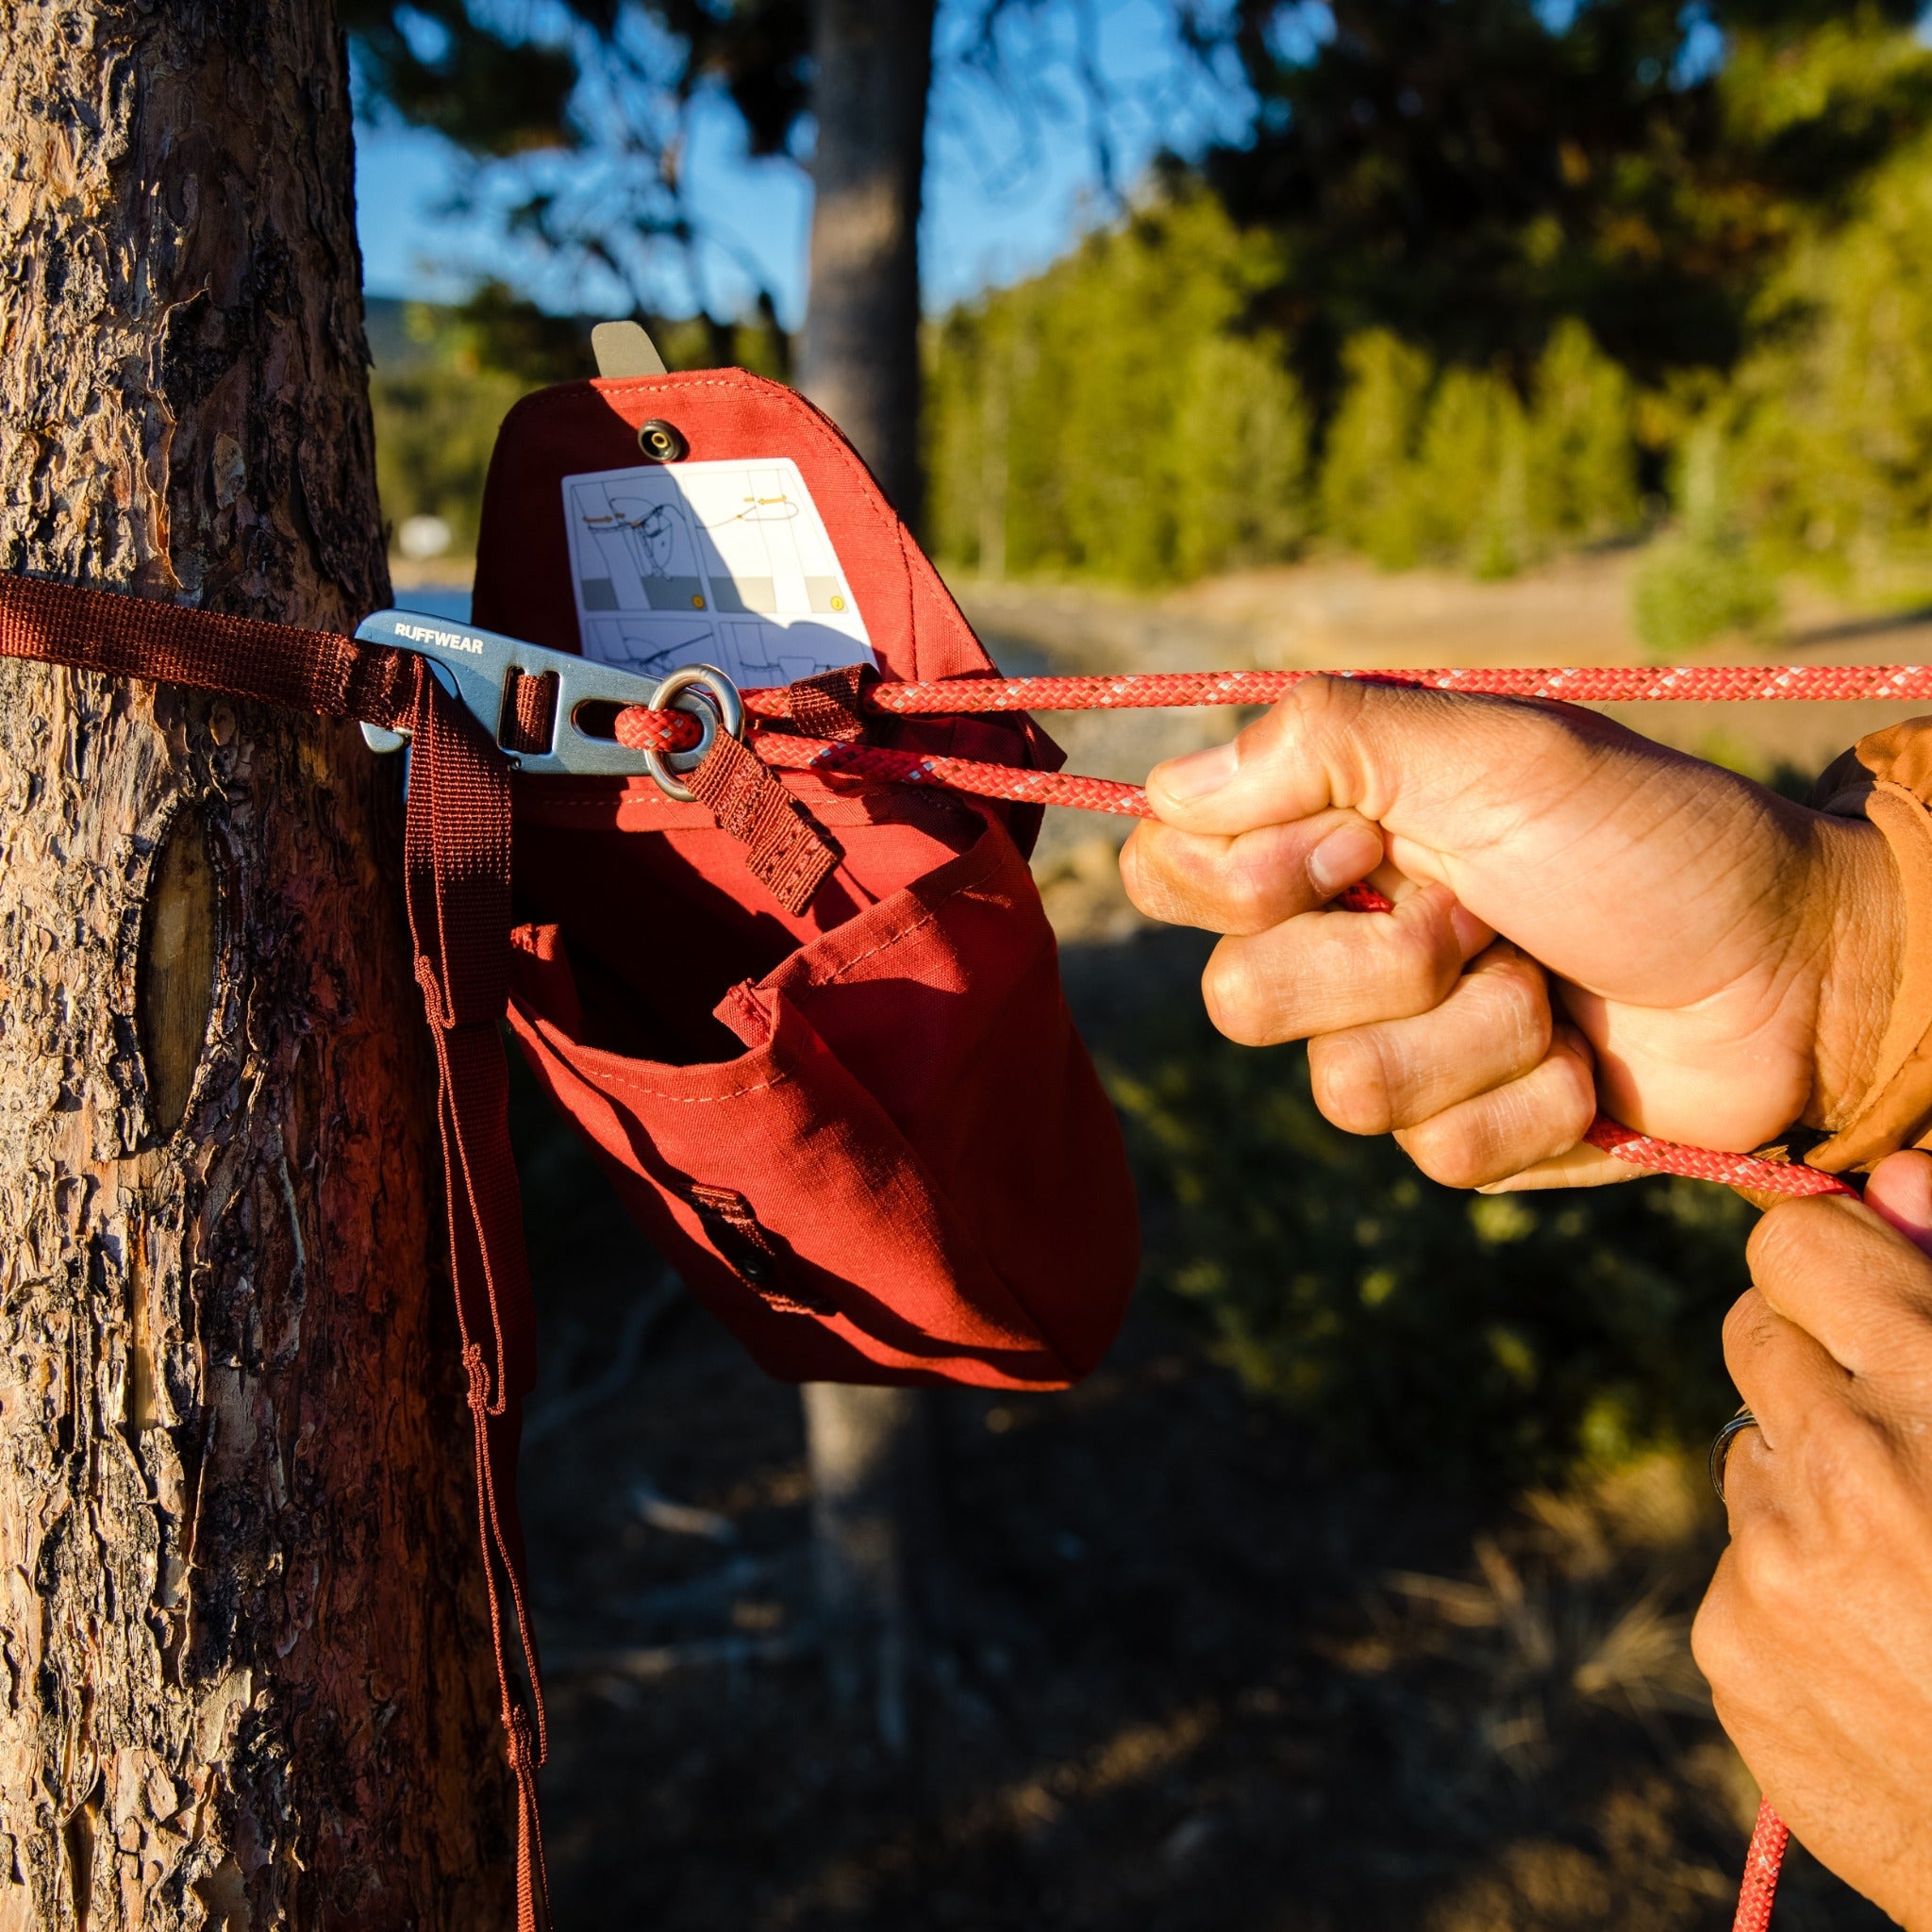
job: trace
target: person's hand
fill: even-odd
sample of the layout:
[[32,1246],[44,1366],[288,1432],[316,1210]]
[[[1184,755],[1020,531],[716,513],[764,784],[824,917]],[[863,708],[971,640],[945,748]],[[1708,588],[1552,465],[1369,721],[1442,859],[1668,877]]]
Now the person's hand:
[[1864,1207],[1840,1196],[1783,1203],[1764,1216],[1749,1243],[1754,1287],[1730,1311],[1724,1340],[1730,1374],[1759,1425],[1733,1438],[1724,1476],[1732,1540],[1693,1628],[1693,1653],[1711,1685],[1718,1714],[1774,1807],[1813,1855],[1914,1932],[1932,1929],[1932,1156],[1894,1154],[1873,1173]]
[[[1315,1099],[1331,1122],[1355,1133],[1394,1132],[1426,1173],[1452,1185],[1559,1185],[1630,1176],[1635,1170],[1577,1142],[1598,1107],[1640,1132],[1720,1149],[1748,1151],[1799,1120],[1824,1126],[1866,1086],[1895,985],[1904,922],[1896,874],[1876,828],[1807,811],[1749,782],[1568,707],[1317,678],[1302,685],[1230,743],[1159,765],[1147,781],[1153,810],[1123,852],[1124,880],[1143,913],[1224,933],[1203,982],[1214,1024],[1246,1044],[1308,1038]],[[1366,877],[1397,903],[1386,916],[1323,908],[1334,893]]]

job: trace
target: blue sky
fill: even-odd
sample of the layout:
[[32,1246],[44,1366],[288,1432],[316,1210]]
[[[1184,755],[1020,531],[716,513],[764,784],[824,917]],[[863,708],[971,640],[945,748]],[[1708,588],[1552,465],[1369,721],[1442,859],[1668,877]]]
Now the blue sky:
[[[1049,9],[1020,28],[1008,53],[1019,85],[991,86],[957,58],[960,10],[942,2],[922,242],[927,307],[937,308],[1043,266],[1114,206],[1103,190],[1094,131],[1074,76],[1075,8]],[[483,275],[501,276],[554,310],[629,312],[629,298],[597,274],[570,275],[508,237],[489,207],[456,215],[447,207],[463,180],[463,164],[438,136],[380,125],[358,128],[358,197],[366,281],[373,293],[431,299],[458,295]],[[699,262],[712,308],[728,313],[747,302],[759,277],[774,291],[783,322],[795,327],[804,310],[810,192],[803,169],[790,160],[750,160],[727,102],[702,105],[692,125],[686,175],[700,225],[715,238]],[[1238,131],[1245,106],[1236,81],[1206,75],[1179,55],[1165,0],[1093,0],[1097,59],[1112,104],[1104,123],[1117,182],[1131,184],[1164,142],[1187,150],[1217,130]],[[677,314],[696,306],[691,279],[667,254],[655,307]]]
[[[927,307],[935,310],[1041,268],[1118,205],[1104,189],[1088,100],[1075,82],[1080,21],[1093,22],[1093,58],[1111,104],[1103,123],[1117,185],[1130,187],[1163,142],[1189,153],[1217,134],[1238,139],[1250,106],[1237,75],[1208,75],[1181,53],[1174,34],[1172,0],[1074,0],[1012,9],[1008,75],[995,87],[959,59],[959,41],[978,10],[977,0],[941,0],[922,250]],[[458,297],[484,275],[497,275],[556,311],[628,313],[632,301],[612,279],[571,272],[506,235],[500,212],[509,195],[461,215],[448,207],[464,181],[463,162],[438,136],[392,125],[358,125],[358,193],[366,280],[371,292],[430,299]],[[699,252],[700,289],[668,251],[656,274],[650,307],[668,314],[689,313],[704,300],[721,315],[744,308],[760,281],[774,291],[783,323],[795,328],[804,312],[810,191],[803,168],[792,160],[751,160],[728,102],[701,100],[691,126],[686,170],[693,210],[711,242]],[[1334,29],[1324,0],[1282,5],[1274,30],[1281,53],[1305,57]],[[1723,59],[1724,42],[1698,0],[1686,0],[1680,77],[1695,79]],[[1579,0],[1539,0],[1545,21],[1561,31]],[[526,18],[541,23],[546,0],[525,0]],[[1932,39],[1932,5],[1920,30]]]

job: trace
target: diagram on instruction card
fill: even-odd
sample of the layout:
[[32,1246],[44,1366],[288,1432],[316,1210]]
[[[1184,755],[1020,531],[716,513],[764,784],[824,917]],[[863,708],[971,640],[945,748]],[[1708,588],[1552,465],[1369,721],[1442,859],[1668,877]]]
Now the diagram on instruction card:
[[842,665],[874,662],[868,633],[820,516],[791,458],[653,465],[565,476],[562,491],[581,642],[585,656],[648,676],[692,663],[713,663],[742,688],[778,686]]

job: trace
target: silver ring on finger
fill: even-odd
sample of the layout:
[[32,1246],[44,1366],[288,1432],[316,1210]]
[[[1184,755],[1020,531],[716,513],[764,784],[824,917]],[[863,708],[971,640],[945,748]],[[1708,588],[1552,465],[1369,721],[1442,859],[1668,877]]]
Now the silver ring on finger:
[[1721,1504],[1726,1501],[1724,1479],[1726,1464],[1733,1441],[1743,1430],[1761,1426],[1749,1407],[1743,1407],[1719,1431],[1711,1443],[1708,1458],[1708,1471],[1712,1486]]

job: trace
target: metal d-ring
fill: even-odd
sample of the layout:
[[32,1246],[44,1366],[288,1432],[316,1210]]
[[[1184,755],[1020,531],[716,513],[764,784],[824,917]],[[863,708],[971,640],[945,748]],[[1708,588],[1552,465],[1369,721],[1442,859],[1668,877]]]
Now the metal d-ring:
[[744,734],[744,713],[739,691],[728,676],[713,666],[697,664],[681,667],[665,677],[651,695],[651,709],[678,709],[698,718],[702,734],[697,746],[669,754],[653,749],[642,752],[647,770],[669,796],[680,802],[692,802],[695,796],[674,774],[695,770],[711,749],[721,725],[729,735],[741,740]]

